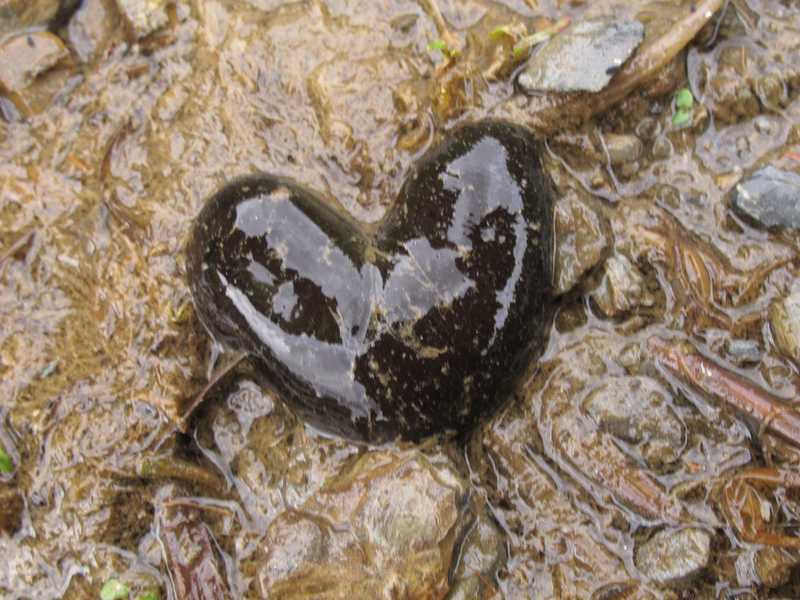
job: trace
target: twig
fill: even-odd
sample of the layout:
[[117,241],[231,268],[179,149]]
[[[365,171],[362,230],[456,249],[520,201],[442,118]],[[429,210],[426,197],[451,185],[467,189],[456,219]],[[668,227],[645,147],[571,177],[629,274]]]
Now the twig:
[[115,147],[123,141],[133,130],[131,122],[127,121],[123,126],[112,135],[106,146],[100,165],[98,176],[101,183],[105,183],[108,179],[111,173],[111,161],[113,153]]
[[27,244],[29,240],[34,234],[34,230],[30,230],[19,237],[5,250],[0,253],[0,266],[2,266],[4,262],[14,255]]
[[800,414],[782,400],[740,375],[725,368],[699,353],[696,349],[686,344],[653,336],[648,339],[648,347],[655,355],[658,361],[679,378],[715,399],[728,405],[754,419],[767,430],[780,435],[796,446],[800,446]]
[[198,406],[204,401],[206,396],[210,391],[216,385],[237,366],[246,358],[246,354],[241,354],[216,372],[200,392],[182,416],[179,417],[177,425],[182,432],[187,432],[189,419]]
[[225,482],[212,470],[199,464],[170,455],[166,455],[146,459],[137,465],[136,476],[148,479],[172,479],[181,481],[188,484],[199,486],[215,493],[222,494],[226,488]]

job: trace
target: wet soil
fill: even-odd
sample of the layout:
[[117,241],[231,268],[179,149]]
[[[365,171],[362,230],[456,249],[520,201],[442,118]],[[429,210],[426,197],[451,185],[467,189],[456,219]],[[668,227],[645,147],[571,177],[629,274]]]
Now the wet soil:
[[[53,2],[0,2],[0,445],[12,463],[0,476],[0,596],[11,598],[89,598],[113,578],[125,583],[133,599],[155,589],[165,598],[196,591],[208,598],[791,598],[800,595],[799,443],[791,429],[798,390],[797,303],[786,301],[797,279],[800,238],[794,229],[760,229],[730,210],[730,191],[759,166],[800,172],[800,7],[795,1],[734,0],[653,78],[600,114],[591,115],[591,97],[579,97],[558,121],[542,121],[547,97],[520,95],[513,82],[520,63],[508,60],[509,42],[491,33],[503,25],[533,33],[558,21],[610,15],[642,21],[648,42],[671,30],[694,2],[438,1],[443,22],[430,2],[406,0],[218,0],[183,2],[85,0],[67,19]],[[455,127],[487,116],[527,126],[547,144],[546,166],[559,191],[555,219],[557,311],[543,354],[505,406],[466,440],[442,438],[370,448],[323,435],[300,422],[253,364],[239,363],[206,390],[216,351],[193,310],[186,278],[185,248],[194,219],[210,195],[236,177],[265,171],[290,178],[369,229],[389,208],[413,163]],[[688,125],[675,126],[675,94],[686,86],[696,99]],[[11,70],[2,53],[21,34],[47,43],[12,47],[25,58]],[[458,51],[452,58],[432,41],[441,39]]]

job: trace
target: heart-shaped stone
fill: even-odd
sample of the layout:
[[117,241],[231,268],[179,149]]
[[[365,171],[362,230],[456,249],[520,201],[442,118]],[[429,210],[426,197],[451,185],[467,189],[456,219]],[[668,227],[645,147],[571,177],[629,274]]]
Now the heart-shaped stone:
[[379,443],[398,437],[415,440],[436,432],[469,428],[507,398],[525,365],[541,350],[549,324],[553,250],[552,235],[553,186],[540,161],[540,146],[523,128],[502,122],[486,121],[461,127],[418,162],[403,185],[399,198],[374,235],[368,234],[306,190],[289,180],[265,174],[235,180],[216,193],[198,216],[188,248],[188,273],[196,312],[211,334],[222,344],[250,353],[295,411],[317,428],[352,439]]

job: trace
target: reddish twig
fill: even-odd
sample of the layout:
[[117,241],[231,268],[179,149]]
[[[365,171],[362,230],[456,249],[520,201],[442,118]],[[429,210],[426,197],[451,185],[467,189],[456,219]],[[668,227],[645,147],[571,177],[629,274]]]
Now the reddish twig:
[[660,363],[682,380],[717,400],[756,420],[765,430],[777,433],[795,445],[800,446],[800,414],[781,399],[742,376],[721,366],[703,355],[693,347],[654,336],[648,339],[648,346]]
[[176,598],[195,598],[199,600],[227,600],[232,597],[224,576],[224,570],[215,550],[218,546],[211,532],[195,511],[174,506],[164,506],[160,520],[159,537],[165,551],[167,565]]

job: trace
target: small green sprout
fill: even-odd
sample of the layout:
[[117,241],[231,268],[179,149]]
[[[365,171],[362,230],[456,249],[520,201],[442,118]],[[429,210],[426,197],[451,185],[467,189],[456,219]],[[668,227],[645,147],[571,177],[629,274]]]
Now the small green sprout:
[[458,51],[451,48],[448,45],[443,39],[439,38],[429,42],[428,47],[429,51],[440,51],[443,55],[449,59],[451,59],[458,55]]
[[118,579],[112,578],[107,581],[103,586],[100,592],[100,596],[101,600],[124,600],[128,598],[129,594],[129,587],[124,583]]
[[436,39],[431,41],[428,45],[428,50],[433,51],[438,50],[443,52],[447,50],[447,46],[443,39]]
[[149,590],[137,596],[136,600],[161,600],[160,593],[156,590]]
[[678,111],[673,114],[672,121],[673,126],[680,128],[685,126],[689,124],[692,119],[692,114],[688,111]]
[[683,88],[677,92],[675,99],[676,108],[680,111],[688,111],[693,108],[694,100],[693,96],[691,92],[688,88]]
[[9,474],[13,472],[14,468],[13,462],[11,458],[7,452],[2,448],[0,448],[0,473],[5,474]]
[[687,126],[692,122],[692,118],[694,99],[691,91],[687,88],[682,88],[677,93],[675,97],[675,108],[672,120],[673,127],[681,128]]

